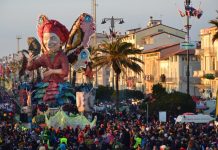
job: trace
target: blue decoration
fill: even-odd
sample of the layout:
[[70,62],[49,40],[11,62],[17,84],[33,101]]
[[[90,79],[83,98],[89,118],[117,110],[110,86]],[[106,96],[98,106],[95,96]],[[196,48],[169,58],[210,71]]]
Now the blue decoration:
[[35,87],[40,88],[44,88],[48,86],[50,84],[47,82],[40,82],[36,84]]
[[85,19],[86,24],[87,23],[91,22],[91,18],[92,20],[91,16],[87,15],[86,14],[84,21]]
[[84,51],[82,51],[80,55],[81,55],[81,59],[83,60],[87,58],[87,53]]
[[81,84],[78,88],[77,86],[77,91],[89,93],[88,92],[94,87],[90,84]]
[[[62,105],[68,101],[70,100],[71,101],[75,103],[75,97],[73,93],[74,90],[73,89],[70,83],[66,82],[62,83],[59,83],[58,86],[58,94],[55,95],[56,103],[58,105]],[[36,91],[33,97],[34,99],[38,99],[36,100],[38,101],[42,100],[46,91],[47,86],[48,88],[49,83],[47,82],[42,82],[38,83],[35,87],[36,87]]]
[[28,90],[28,92],[31,88],[31,85],[26,82],[24,82],[20,84],[18,88],[19,90],[23,89],[24,90]]

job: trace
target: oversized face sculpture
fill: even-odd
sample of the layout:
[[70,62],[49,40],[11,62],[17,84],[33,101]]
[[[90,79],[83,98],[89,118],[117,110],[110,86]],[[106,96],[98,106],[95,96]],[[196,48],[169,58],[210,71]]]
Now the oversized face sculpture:
[[61,41],[59,37],[54,33],[44,33],[43,36],[43,43],[47,52],[50,53],[55,52],[59,50],[61,46]]
[[89,56],[90,58],[90,53],[88,49],[85,49],[81,50],[81,51],[79,55],[78,54],[78,59],[76,63],[74,65],[74,70],[76,70],[76,71],[80,69],[81,68],[86,68],[86,65],[89,64],[87,63],[91,61],[90,60]]
[[91,36],[95,31],[95,25],[93,19],[90,15],[86,15],[81,18],[83,18],[81,22],[80,27],[84,33],[84,37],[82,43],[82,44],[86,49],[88,46],[88,44]]

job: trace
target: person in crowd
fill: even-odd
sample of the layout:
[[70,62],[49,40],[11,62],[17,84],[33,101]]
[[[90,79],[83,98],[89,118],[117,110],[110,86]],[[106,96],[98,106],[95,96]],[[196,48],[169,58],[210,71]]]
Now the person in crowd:
[[[18,126],[14,123],[8,123],[4,121],[0,122],[0,144],[1,148],[10,150],[11,148],[22,149],[48,149],[50,143],[46,142],[45,137],[40,135],[46,131],[47,137],[50,141],[53,139],[53,149],[61,148],[76,150],[80,149],[91,150],[104,150],[109,149],[113,150],[115,149],[126,150],[139,149],[146,150],[159,149],[164,146],[171,150],[183,150],[187,149],[194,150],[202,150],[211,149],[216,150],[218,147],[217,125],[212,122],[206,124],[182,123],[183,124],[168,122],[162,123],[155,119],[148,124],[141,122],[137,122],[138,119],[136,114],[141,112],[127,112],[121,115],[118,113],[108,110],[110,114],[109,116],[107,112],[96,112],[92,115],[103,116],[105,117],[99,117],[96,127],[91,128],[87,125],[84,129],[80,126],[70,128],[68,127],[61,129],[49,129],[38,127],[31,129],[24,130],[14,126]],[[67,143],[62,141],[62,147],[60,138],[64,138],[63,137],[67,139]]]

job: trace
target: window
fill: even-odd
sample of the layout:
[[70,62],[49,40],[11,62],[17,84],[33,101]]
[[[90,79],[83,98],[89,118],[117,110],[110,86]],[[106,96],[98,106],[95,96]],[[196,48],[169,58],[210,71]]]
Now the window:
[[110,75],[110,70],[106,70],[106,75]]
[[169,61],[172,62],[173,61],[173,57],[169,57]]
[[183,73],[183,77],[186,77],[187,70],[187,66],[184,66],[183,70],[184,68]]
[[192,56],[191,59],[193,61],[197,61],[197,58],[194,56]]
[[174,56],[174,61],[177,62],[177,56]]
[[182,59],[183,62],[185,60],[183,56]]
[[147,44],[153,44],[153,39],[151,37],[147,37],[147,39],[146,37],[144,43]]

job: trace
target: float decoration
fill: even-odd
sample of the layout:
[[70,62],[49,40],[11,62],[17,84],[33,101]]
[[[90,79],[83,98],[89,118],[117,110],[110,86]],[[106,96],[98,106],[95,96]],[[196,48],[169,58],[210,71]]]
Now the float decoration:
[[55,129],[57,129],[61,128],[61,129],[69,127],[76,128],[78,126],[82,129],[84,129],[88,124],[92,129],[95,125],[96,126],[97,117],[96,116],[92,122],[90,122],[88,121],[85,116],[81,115],[79,115],[75,117],[69,117],[63,110],[59,110],[56,114],[48,119],[47,115],[45,113],[45,122],[49,128],[52,127]]
[[[90,49],[88,49],[89,47],[90,38],[93,34],[95,31],[95,26],[94,21],[92,16],[86,13],[82,13],[77,19],[74,23],[70,31],[69,38],[66,45],[65,46],[65,52],[67,56],[70,63],[74,66],[74,70],[79,71],[81,71],[81,69],[84,69],[86,73],[87,68],[90,72],[91,67],[90,64]],[[91,74],[87,74],[87,76],[88,78],[92,78]]]
[[[34,87],[35,92],[32,97],[38,101],[38,102],[42,101],[46,103],[51,104],[63,105],[64,103],[68,103],[75,100],[75,96],[73,94],[74,90],[70,84],[65,81],[68,75],[68,62],[74,65],[74,70],[78,71],[82,69],[87,69],[86,73],[90,78],[93,74],[89,72],[91,72],[90,59],[90,53],[88,49],[89,45],[90,38],[95,31],[95,25],[92,17],[86,13],[82,13],[77,19],[74,23],[69,33],[66,27],[56,20],[50,20],[44,15],[40,15],[38,22],[38,35],[40,40],[42,53],[41,53],[40,57],[38,53],[33,56],[33,60],[29,63],[23,65],[24,69],[26,67],[29,71],[43,67],[43,72],[48,72],[50,69],[62,69],[62,74],[51,74],[48,76],[44,76],[43,82],[38,82]],[[43,38],[44,33],[53,33],[58,36],[62,44],[66,43],[64,49],[64,54],[61,50],[54,52],[49,51],[46,48],[46,43],[44,43]],[[23,58],[27,58],[26,54],[30,54],[25,49],[22,54]],[[61,68],[56,67],[61,66]]]

